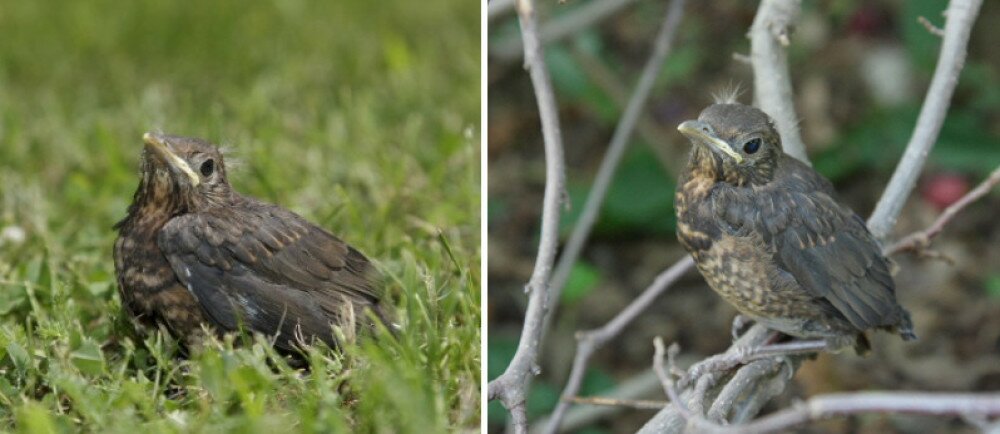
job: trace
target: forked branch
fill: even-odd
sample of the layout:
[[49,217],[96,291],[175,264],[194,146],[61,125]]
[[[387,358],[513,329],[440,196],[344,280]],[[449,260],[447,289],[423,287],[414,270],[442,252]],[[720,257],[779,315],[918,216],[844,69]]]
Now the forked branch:
[[884,250],[887,255],[909,250],[919,251],[928,247],[932,239],[939,234],[952,219],[962,210],[970,204],[984,196],[997,185],[1000,184],[1000,167],[997,167],[988,177],[972,190],[967,193],[957,201],[946,208],[936,220],[926,229],[909,235],[894,243]]
[[946,21],[941,49],[935,71],[906,150],[875,209],[868,221],[869,230],[880,240],[886,239],[894,226],[905,202],[915,185],[925,161],[937,139],[965,61],[967,45],[973,24],[978,14],[982,0],[951,0],[946,13]]

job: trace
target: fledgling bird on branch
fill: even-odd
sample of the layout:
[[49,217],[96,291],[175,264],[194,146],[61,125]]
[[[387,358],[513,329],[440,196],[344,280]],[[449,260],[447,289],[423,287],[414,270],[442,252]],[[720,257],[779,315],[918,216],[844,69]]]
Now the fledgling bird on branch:
[[860,355],[871,348],[864,331],[877,328],[899,334],[905,340],[915,339],[909,314],[897,301],[888,261],[861,218],[836,200],[831,183],[811,168],[784,153],[773,121],[759,109],[735,103],[718,103],[703,110],[698,119],[684,122],[677,129],[693,143],[690,158],[675,195],[679,240],[695,259],[696,265],[711,287],[743,314],[772,329],[796,337],[824,340],[831,351],[852,345]]
[[140,183],[126,217],[114,226],[119,234],[114,246],[115,269],[123,306],[139,328],[162,325],[187,344],[197,342],[203,325],[221,334],[243,328],[274,337],[275,346],[288,351],[317,339],[336,347],[332,326],[370,328],[374,325],[365,313],[367,309],[388,324],[373,281],[373,269],[368,259],[360,252],[323,229],[285,209],[236,192],[228,182],[223,156],[216,146],[200,139],[145,133]]

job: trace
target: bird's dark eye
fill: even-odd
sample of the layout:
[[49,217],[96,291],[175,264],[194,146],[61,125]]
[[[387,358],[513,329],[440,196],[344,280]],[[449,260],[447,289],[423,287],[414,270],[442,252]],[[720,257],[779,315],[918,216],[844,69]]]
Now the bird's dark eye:
[[211,175],[214,171],[214,160],[208,158],[200,167],[200,171],[203,176],[207,177]]
[[756,153],[759,149],[761,145],[761,138],[755,138],[748,141],[744,144],[743,149],[745,153],[750,154]]

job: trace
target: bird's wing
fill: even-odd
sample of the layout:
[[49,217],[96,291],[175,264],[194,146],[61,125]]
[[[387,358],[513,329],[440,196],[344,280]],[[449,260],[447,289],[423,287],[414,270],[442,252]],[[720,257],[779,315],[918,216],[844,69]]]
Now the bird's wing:
[[377,306],[378,299],[370,279],[371,265],[361,253],[322,229],[279,207],[252,202],[245,207],[184,215],[173,219],[159,233],[158,243],[177,276],[197,298],[204,309],[217,325],[232,331],[242,324],[265,334],[280,333],[290,340],[293,336],[318,337],[332,344],[331,323],[338,324],[349,309],[353,309],[358,321],[366,321],[362,308]]
[[782,270],[793,276],[802,288],[819,297],[823,297],[858,330],[865,330],[875,327],[896,325],[899,321],[902,310],[896,301],[893,281],[889,272],[889,265],[879,246],[859,216],[837,203],[829,194],[819,191],[807,193],[784,189],[774,189],[755,201],[752,221],[773,247],[775,264]]

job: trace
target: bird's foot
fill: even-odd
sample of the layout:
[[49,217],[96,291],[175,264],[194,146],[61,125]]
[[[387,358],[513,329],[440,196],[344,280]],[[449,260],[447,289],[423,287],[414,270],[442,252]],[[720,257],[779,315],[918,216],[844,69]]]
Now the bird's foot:
[[734,341],[738,340],[738,339],[754,321],[751,317],[745,316],[741,314],[737,314],[734,318],[732,323],[731,330],[732,337]]
[[683,390],[703,376],[711,372],[718,372],[727,371],[732,369],[739,364],[738,360],[730,353],[724,353],[712,356],[701,361],[695,364],[682,376],[678,382],[678,389]]
[[[723,372],[731,370],[740,365],[754,353],[754,347],[742,345],[734,345],[729,351],[709,357],[691,366],[686,373],[678,381],[678,387],[682,390],[706,374],[713,372]],[[745,327],[747,321],[753,321],[747,317],[738,315],[734,319],[732,332],[734,337],[738,336],[738,330]],[[771,332],[771,336],[766,339],[765,343],[774,341],[779,334],[775,332]]]
[[787,376],[786,380],[790,380],[794,377],[796,370],[795,364],[793,362],[792,358],[788,356],[778,356],[783,365],[787,366],[788,370],[787,371]]
[[[768,344],[754,347],[750,346],[736,346],[726,353],[715,355],[693,365],[681,379],[678,383],[678,388],[683,389],[704,375],[713,372],[725,372],[755,360],[771,357],[781,358],[782,362],[792,367],[792,359],[788,356],[814,353],[828,349],[828,343],[824,340],[807,340],[773,344]],[[793,368],[788,372],[794,372]]]
[[688,385],[692,384],[700,378],[705,375],[712,372],[727,372],[745,363],[750,360],[755,351],[754,347],[738,345],[726,352],[709,357],[693,365],[679,381],[678,385],[680,389],[684,389]]

